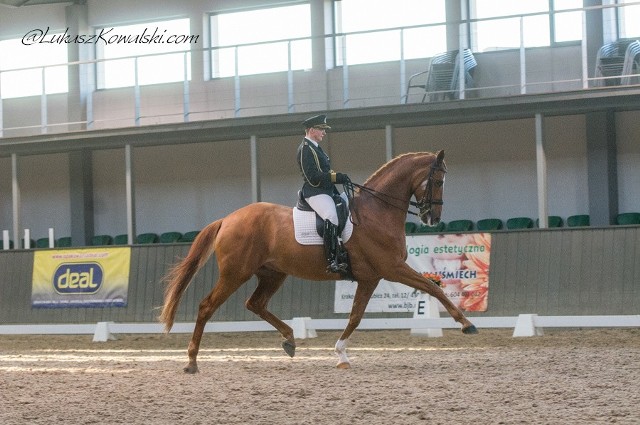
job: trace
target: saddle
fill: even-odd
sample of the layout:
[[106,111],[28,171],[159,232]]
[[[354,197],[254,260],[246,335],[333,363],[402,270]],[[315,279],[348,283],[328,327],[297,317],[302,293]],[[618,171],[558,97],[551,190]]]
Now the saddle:
[[[346,271],[340,273],[341,279],[355,281],[351,268],[351,265],[348,253],[344,247],[343,242],[347,240],[351,234],[353,224],[349,223],[349,207],[346,199],[336,193],[332,197],[336,206],[336,210],[339,221],[337,233],[347,238],[339,242],[338,256],[339,262],[349,265]],[[325,222],[311,207],[304,198],[301,191],[298,191],[298,199],[293,214],[296,239],[299,243],[308,244],[315,244],[310,237],[313,227],[312,223],[308,223],[305,237],[305,231],[297,227],[299,224],[296,218],[296,210],[306,213],[313,212],[315,217],[315,230],[318,236],[318,244],[322,244],[322,240],[324,236]]]
[[[347,203],[343,197],[336,193],[332,197],[335,204],[339,222],[338,225],[338,234],[342,234],[343,231],[349,218],[349,209]],[[298,191],[298,197],[296,205],[296,208],[302,211],[310,211],[315,212],[311,206],[307,202],[302,195],[302,191]],[[324,232],[324,221],[316,212],[316,229],[319,236],[323,238]]]

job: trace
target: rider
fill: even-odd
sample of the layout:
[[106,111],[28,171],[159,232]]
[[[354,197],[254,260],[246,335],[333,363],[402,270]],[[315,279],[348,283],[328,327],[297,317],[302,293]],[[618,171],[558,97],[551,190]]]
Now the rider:
[[331,128],[326,121],[326,115],[317,115],[306,119],[303,123],[305,130],[305,136],[297,151],[297,159],[304,181],[302,189],[302,195],[307,202],[325,222],[324,231],[324,251],[328,263],[327,272],[340,273],[346,271],[348,264],[339,262],[338,218],[334,201],[331,195],[338,194],[335,184],[343,184],[350,180],[346,174],[334,172],[331,168],[330,159],[319,145],[325,135],[327,130]]

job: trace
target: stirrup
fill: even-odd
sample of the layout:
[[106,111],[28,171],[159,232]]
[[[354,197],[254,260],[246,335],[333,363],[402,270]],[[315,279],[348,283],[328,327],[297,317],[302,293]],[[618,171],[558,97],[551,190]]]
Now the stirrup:
[[333,262],[332,262],[327,266],[326,271],[328,273],[339,273],[341,274],[346,272],[348,268],[348,265],[344,263],[337,263],[337,261]]

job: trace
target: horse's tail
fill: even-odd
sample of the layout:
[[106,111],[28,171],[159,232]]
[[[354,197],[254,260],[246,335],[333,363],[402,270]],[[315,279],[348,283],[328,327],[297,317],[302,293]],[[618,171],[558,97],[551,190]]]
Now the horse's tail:
[[164,304],[159,319],[165,326],[165,332],[169,332],[173,326],[176,313],[181,297],[197,272],[214,252],[214,243],[222,223],[222,218],[206,226],[198,235],[195,239],[186,257],[171,268],[163,279],[166,283],[164,294]]

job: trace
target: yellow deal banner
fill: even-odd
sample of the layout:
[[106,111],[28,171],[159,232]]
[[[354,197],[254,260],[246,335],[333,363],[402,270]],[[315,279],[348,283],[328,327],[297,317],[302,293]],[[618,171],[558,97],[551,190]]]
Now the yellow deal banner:
[[32,306],[50,308],[83,307],[123,307],[127,305],[127,299],[131,251],[130,247],[119,247],[117,248],[92,248],[72,250],[35,250],[34,255],[34,261],[32,283]]

